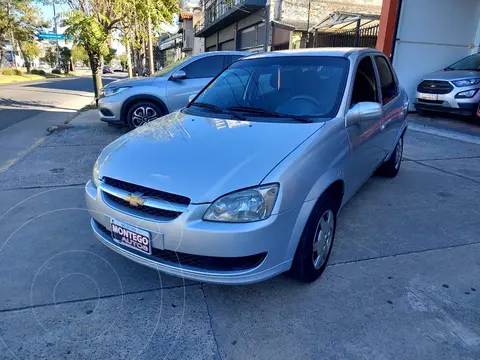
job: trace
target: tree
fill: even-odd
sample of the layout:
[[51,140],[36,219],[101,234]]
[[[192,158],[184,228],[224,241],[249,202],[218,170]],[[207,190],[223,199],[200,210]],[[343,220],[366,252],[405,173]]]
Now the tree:
[[21,47],[20,48],[25,62],[25,66],[27,70],[28,75],[29,74],[31,70],[31,62],[32,62],[34,58],[38,57],[40,50],[37,44],[33,41],[28,41],[19,46]]
[[115,58],[116,52],[118,50],[109,48],[108,54],[104,56],[104,64],[109,65],[110,65],[112,61]]
[[59,67],[63,69],[65,74],[68,74],[70,69],[70,62],[72,54],[72,51],[67,47],[61,47],[59,53],[59,58],[60,62]]
[[[0,42],[2,45],[5,40],[10,40],[12,46],[18,44],[22,53],[24,52],[22,48],[23,44],[35,40],[36,32],[49,25],[42,19],[40,9],[36,8],[32,0],[0,0]],[[2,50],[2,59],[5,59],[5,54]]]
[[56,66],[57,59],[56,54],[53,50],[53,49],[54,48],[50,47],[45,51],[45,55],[41,60],[46,62],[52,68]]
[[82,45],[76,45],[72,47],[72,59],[74,63],[81,61],[82,62],[84,66],[89,66],[88,57],[88,55]]

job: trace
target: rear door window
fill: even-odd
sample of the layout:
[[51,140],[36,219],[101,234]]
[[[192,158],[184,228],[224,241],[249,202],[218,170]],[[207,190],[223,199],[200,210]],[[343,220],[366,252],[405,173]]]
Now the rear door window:
[[395,78],[389,65],[386,59],[382,56],[375,56],[375,61],[379,73],[382,95],[382,103],[385,104],[387,103],[397,96],[398,90],[395,80]]
[[187,79],[204,78],[209,78],[214,77],[224,69],[225,55],[215,55],[202,58],[191,63],[187,65],[183,68],[187,76]]

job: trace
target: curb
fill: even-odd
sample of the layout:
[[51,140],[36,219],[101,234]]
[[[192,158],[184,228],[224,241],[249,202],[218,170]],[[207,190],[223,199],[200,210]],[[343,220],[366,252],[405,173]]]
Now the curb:
[[472,135],[462,133],[452,130],[446,130],[424,125],[420,125],[416,123],[409,122],[408,127],[409,130],[428,134],[460,141],[478,145],[480,145],[480,137]]

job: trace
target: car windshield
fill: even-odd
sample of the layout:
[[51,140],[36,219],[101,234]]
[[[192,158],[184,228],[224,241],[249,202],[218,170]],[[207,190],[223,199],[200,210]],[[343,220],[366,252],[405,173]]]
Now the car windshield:
[[445,70],[467,70],[480,71],[480,56],[479,54],[476,54],[469,56],[447,67]]
[[232,111],[243,116],[250,116],[254,119],[261,118],[275,119],[286,118],[290,116],[293,120],[308,120],[316,118],[331,118],[335,116],[338,110],[343,94],[348,71],[348,60],[340,57],[312,56],[276,56],[272,57],[247,59],[236,62],[218,76],[197,98],[189,107],[199,111],[212,111],[211,105],[215,106],[217,110],[222,109],[227,114]]
[[178,60],[165,67],[158,71],[154,73],[154,76],[159,77],[165,76],[168,73],[174,69],[179,65],[183,63],[189,59],[189,57],[185,57],[183,58]]

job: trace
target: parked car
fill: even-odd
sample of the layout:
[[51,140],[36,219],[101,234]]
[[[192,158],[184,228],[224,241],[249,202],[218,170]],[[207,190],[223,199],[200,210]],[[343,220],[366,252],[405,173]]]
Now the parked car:
[[189,97],[198,93],[214,77],[231,63],[250,54],[245,52],[231,52],[211,52],[199,54],[188,58],[184,58],[166,67],[152,76],[144,79],[129,79],[114,81],[105,86],[98,102],[101,120],[112,123],[128,125],[132,130],[152,120],[182,108],[188,104]]
[[95,164],[91,181],[86,184],[86,200],[94,233],[101,242],[129,259],[170,274],[200,281],[233,284],[258,282],[289,270],[301,281],[315,281],[325,269],[334,241],[338,211],[375,171],[388,177],[396,177],[401,165],[408,99],[385,55],[373,49],[330,49],[326,48],[258,54],[237,61],[224,71],[184,108],[122,136],[104,149]]
[[103,74],[107,74],[108,73],[113,74],[114,72],[111,66],[104,66],[103,69]]
[[437,111],[451,113],[456,113],[469,116],[476,115],[477,109],[480,102],[480,54],[474,54],[463,59],[449,66],[442,70],[426,75],[422,80],[418,86],[414,101],[414,106],[419,113],[423,113],[426,111]]

